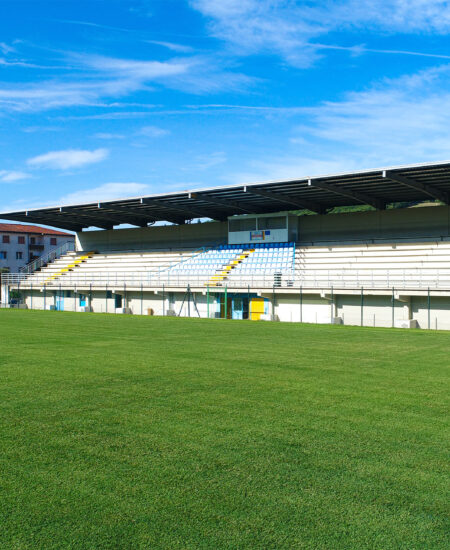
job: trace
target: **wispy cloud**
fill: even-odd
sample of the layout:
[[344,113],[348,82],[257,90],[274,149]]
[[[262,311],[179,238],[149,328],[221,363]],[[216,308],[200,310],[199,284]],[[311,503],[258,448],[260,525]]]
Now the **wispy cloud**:
[[366,53],[372,53],[394,55],[400,55],[424,57],[439,59],[450,60],[450,55],[403,50],[387,49],[380,49],[368,48],[364,45],[346,46],[331,45],[316,43],[310,43],[310,45],[320,50],[332,50],[347,51],[356,56],[365,54]]
[[200,170],[206,170],[213,167],[226,162],[227,156],[225,152],[221,151],[216,151],[218,152],[213,152],[209,154],[203,155],[199,155],[194,159],[193,168]]
[[135,133],[138,135],[149,137],[153,137],[151,138],[164,136],[170,134],[170,131],[166,129],[155,126],[145,126]]
[[[154,87],[164,87],[198,94],[213,93],[223,89],[235,90],[247,87],[256,80],[232,70],[228,70],[225,63],[221,64],[217,57],[199,56],[175,58],[164,61],[127,59],[95,55],[71,53],[67,57],[76,72],[68,76],[35,82],[15,84],[5,84],[0,87],[0,110],[11,111],[38,111],[73,106],[89,106],[102,107],[121,106],[121,103],[103,103],[106,98],[116,98],[120,99],[137,91],[151,92]],[[107,117],[113,115],[102,113]]]
[[[445,34],[450,30],[450,3],[446,0],[393,0],[389,2],[385,0],[345,0],[338,2],[331,0],[313,3],[306,2],[298,3],[287,0],[280,0],[276,2],[269,0],[191,0],[192,7],[201,12],[208,20],[209,29],[212,34],[229,45],[235,53],[246,55],[261,52],[280,55],[289,63],[301,67],[308,67],[314,63],[325,49],[348,49],[344,47],[316,44],[314,40],[333,31],[376,31],[410,33],[420,33],[429,32]],[[378,50],[377,53],[406,54],[401,50]],[[359,49],[360,53],[367,52],[371,49]],[[421,55],[420,52],[411,52],[410,55]],[[355,47],[349,47],[349,52],[355,51]]]
[[111,133],[104,132],[100,132],[95,134],[94,133],[94,137],[100,139],[110,140],[117,139],[125,139],[125,134]]
[[28,178],[31,177],[28,173],[22,171],[18,171],[0,170],[0,182],[7,183],[14,183]]
[[348,93],[341,102],[326,102],[319,106],[305,111],[310,121],[297,129],[297,133],[302,137],[315,137],[333,143],[335,147],[340,144],[353,151],[354,155],[360,154],[368,160],[408,161],[442,159],[450,156],[450,64],[394,79],[386,80],[365,91]]
[[81,167],[102,161],[108,156],[108,150],[104,148],[100,148],[92,151],[84,150],[70,149],[50,152],[28,159],[27,164],[32,167],[66,170],[68,169]]
[[347,93],[341,101],[323,102],[315,107],[302,108],[297,114],[298,123],[293,129],[292,138],[283,151],[275,151],[274,156],[267,155],[264,159],[252,160],[247,167],[231,176],[228,181],[237,182],[292,178],[374,167],[450,159],[450,64],[394,79],[386,79],[363,91]]
[[2,54],[7,54],[15,51],[15,48],[9,45],[4,42],[0,42],[0,52],[4,53]]
[[191,47],[186,45],[170,42],[153,40],[145,40],[145,42],[152,44],[157,45],[175,52],[180,53],[191,53],[195,50]]

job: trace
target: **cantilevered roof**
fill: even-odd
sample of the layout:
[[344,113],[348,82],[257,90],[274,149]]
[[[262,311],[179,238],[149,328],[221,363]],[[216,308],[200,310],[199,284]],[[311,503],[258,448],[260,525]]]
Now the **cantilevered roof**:
[[198,189],[100,202],[58,206],[14,212],[0,213],[0,219],[41,224],[76,231],[92,226],[109,230],[118,225],[127,224],[144,227],[158,221],[165,221],[180,224],[195,218],[210,218],[216,220],[225,220],[232,215],[276,212],[282,210],[294,210],[305,209],[322,214],[334,207],[367,204],[377,209],[383,209],[392,202],[438,200],[449,205],[450,195],[450,161],[443,162],[400,166],[279,181],[273,181]]

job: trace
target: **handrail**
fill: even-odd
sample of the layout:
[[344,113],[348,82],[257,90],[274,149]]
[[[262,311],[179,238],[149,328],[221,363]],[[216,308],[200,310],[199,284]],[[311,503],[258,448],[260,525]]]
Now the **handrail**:
[[[271,271],[242,275],[237,273],[229,276],[226,280],[218,281],[218,289],[225,287],[232,288],[240,288],[250,286],[262,288],[292,288],[297,287],[323,289],[331,287],[345,289],[363,288],[370,289],[388,289],[394,287],[398,289],[413,289],[418,290],[430,288],[435,289],[450,290],[450,269],[442,270],[424,270],[418,269],[408,275],[400,268],[399,270],[387,270],[382,273],[372,270],[356,271],[344,270],[334,273],[329,270],[320,272],[314,271],[307,273],[298,272],[294,274],[287,270],[275,273]],[[185,288],[188,284],[192,287],[214,287],[210,282],[211,272],[189,273],[174,273],[169,271],[164,272],[152,271],[110,271],[85,273],[69,272],[53,280],[48,281],[48,275],[35,274],[31,277],[26,273],[5,273],[1,275],[1,283],[12,288],[41,288],[56,289],[60,287],[87,287],[124,286],[152,288],[165,286]]]
[[74,241],[68,241],[59,247],[53,249],[48,253],[44,256],[41,256],[20,269],[19,272],[29,274],[34,273],[38,269],[57,259],[67,252],[75,250],[75,245]]

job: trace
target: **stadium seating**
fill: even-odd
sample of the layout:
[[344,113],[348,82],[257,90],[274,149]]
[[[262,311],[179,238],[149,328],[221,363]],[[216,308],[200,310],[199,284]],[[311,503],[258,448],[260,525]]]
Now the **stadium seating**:
[[28,278],[26,283],[53,285],[79,282],[97,284],[131,284],[185,286],[189,283],[193,286],[221,286],[240,287],[250,285],[262,287],[281,286],[299,286],[314,288],[358,288],[362,286],[367,288],[413,287],[417,288],[438,287],[442,282],[450,283],[450,242],[443,241],[417,243],[333,245],[327,246],[296,246],[292,243],[267,243],[247,245],[223,245],[209,249],[136,252],[68,253]]
[[295,263],[296,284],[302,284],[308,287],[328,286],[345,287],[363,286],[367,287],[416,286],[420,288],[437,285],[440,279],[450,281],[450,242],[431,242],[417,243],[407,242],[392,244],[370,244],[341,246],[297,247]]
[[274,273],[292,273],[294,262],[294,243],[259,243],[252,245],[225,245],[209,250],[175,266],[170,269],[166,276],[170,277],[174,275],[203,279],[203,283],[215,286],[219,286],[237,279],[248,282],[249,277],[265,275],[273,276]]

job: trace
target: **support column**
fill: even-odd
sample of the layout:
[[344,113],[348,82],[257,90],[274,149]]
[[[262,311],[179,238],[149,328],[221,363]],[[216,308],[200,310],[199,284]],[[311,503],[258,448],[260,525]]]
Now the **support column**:
[[8,285],[6,284],[2,284],[1,291],[1,303],[6,306],[8,304],[9,304],[10,289]]

